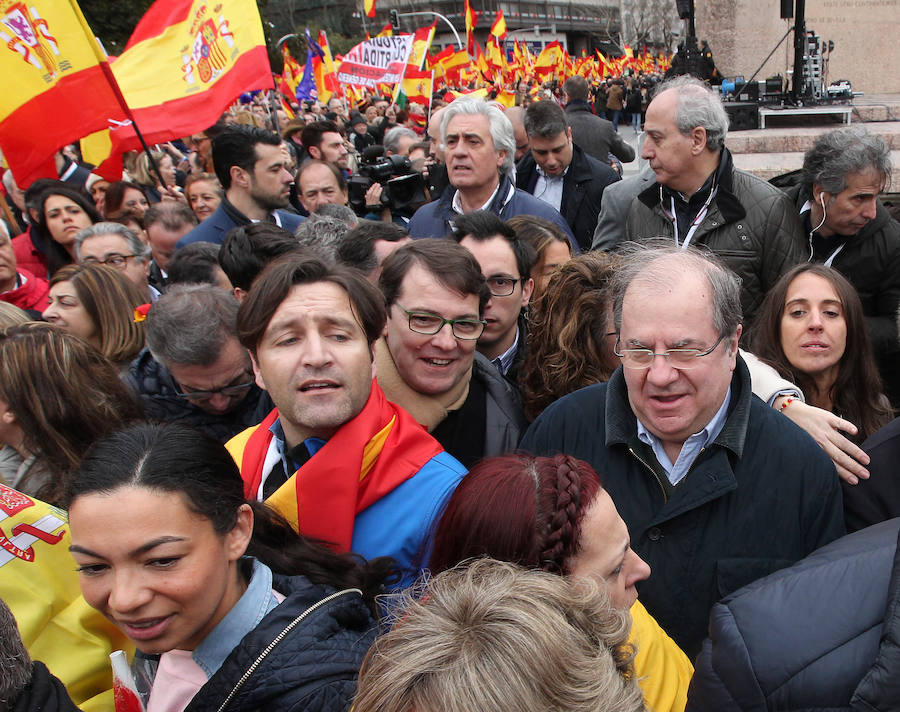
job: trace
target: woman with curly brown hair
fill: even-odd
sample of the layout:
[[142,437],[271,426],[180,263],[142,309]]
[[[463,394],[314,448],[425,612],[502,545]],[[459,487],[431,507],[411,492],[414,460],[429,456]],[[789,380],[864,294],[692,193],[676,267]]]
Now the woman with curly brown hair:
[[614,607],[632,612],[633,626],[630,642],[636,647],[635,669],[649,710],[684,710],[688,685],[693,669],[688,659],[639,602],[635,585],[650,576],[649,566],[631,549],[628,530],[596,473],[587,462],[568,456],[542,457],[520,454],[485,459],[473,467],[455,490],[436,529],[430,563],[431,570],[438,573],[468,559],[485,556],[568,577],[593,579],[604,586]]
[[12,448],[20,457],[16,469],[6,473],[9,486],[53,504],[60,504],[67,475],[74,469],[91,444],[116,429],[141,418],[141,409],[108,360],[82,340],[48,324],[32,322],[0,331],[0,443]]
[[550,279],[546,290],[537,302],[532,302],[526,356],[519,375],[520,387],[526,416],[532,420],[557,399],[587,385],[607,381],[620,362],[613,352],[615,336],[607,284],[616,266],[616,259],[603,252],[592,252],[577,257],[562,265]]

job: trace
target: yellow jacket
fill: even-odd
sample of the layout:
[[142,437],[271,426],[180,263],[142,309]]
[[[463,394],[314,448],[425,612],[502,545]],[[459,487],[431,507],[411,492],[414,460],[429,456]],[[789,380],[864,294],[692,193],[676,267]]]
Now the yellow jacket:
[[659,625],[638,600],[631,608],[633,623],[629,641],[636,649],[636,653],[634,663],[647,708],[653,712],[683,712],[685,708],[688,688],[694,669],[688,658]]
[[89,606],[81,595],[74,561],[68,550],[70,540],[65,512],[0,484],[0,595],[15,616],[23,642],[32,658],[44,662],[52,673],[64,683],[75,704],[85,712],[110,712],[114,709],[109,652],[122,648],[130,653],[133,648],[119,631],[98,612]]

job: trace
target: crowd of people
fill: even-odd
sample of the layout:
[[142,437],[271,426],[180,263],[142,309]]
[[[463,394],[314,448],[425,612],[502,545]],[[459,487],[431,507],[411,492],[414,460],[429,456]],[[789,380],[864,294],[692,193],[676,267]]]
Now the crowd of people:
[[[0,709],[112,710],[109,652],[126,650],[131,668],[118,687],[132,689],[146,712],[221,709],[418,711],[897,709],[900,629],[900,484],[892,454],[900,445],[900,226],[880,201],[893,170],[886,142],[855,125],[821,133],[792,186],[779,188],[736,168],[725,142],[729,122],[719,96],[697,79],[610,82],[600,88],[574,75],[553,94],[506,107],[464,96],[433,110],[424,136],[387,100],[375,96],[352,111],[340,98],[299,107],[296,119],[259,101],[190,136],[126,158],[122,180],[110,182],[91,172],[70,146],[58,156],[59,177],[21,187],[10,170],[2,176],[7,201],[0,229],[0,636]],[[643,136],[644,170],[622,180],[620,163],[634,161],[623,113]]]

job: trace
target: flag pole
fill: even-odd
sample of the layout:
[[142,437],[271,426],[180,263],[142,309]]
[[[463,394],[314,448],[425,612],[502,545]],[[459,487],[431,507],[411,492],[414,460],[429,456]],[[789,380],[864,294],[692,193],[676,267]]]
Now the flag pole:
[[121,90],[108,62],[108,58],[103,57],[99,63],[103,72],[107,79],[118,102],[129,120],[142,147],[148,158],[149,164],[159,181],[162,188],[166,189],[166,183],[156,162],[138,126]]

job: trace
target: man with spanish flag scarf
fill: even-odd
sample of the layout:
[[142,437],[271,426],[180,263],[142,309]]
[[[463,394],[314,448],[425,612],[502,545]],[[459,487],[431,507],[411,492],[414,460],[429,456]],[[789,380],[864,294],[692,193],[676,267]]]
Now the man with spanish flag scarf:
[[257,383],[268,391],[277,407],[261,423],[237,435],[226,445],[242,471],[246,497],[262,499],[286,517],[301,534],[329,542],[338,551],[353,551],[367,558],[393,556],[402,574],[398,586],[409,585],[427,563],[431,526],[466,470],[402,408],[388,401],[374,377],[374,344],[387,321],[383,297],[363,276],[348,268],[328,265],[318,259],[290,253],[268,269],[253,286],[238,312],[238,334],[242,344],[250,351]]

